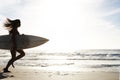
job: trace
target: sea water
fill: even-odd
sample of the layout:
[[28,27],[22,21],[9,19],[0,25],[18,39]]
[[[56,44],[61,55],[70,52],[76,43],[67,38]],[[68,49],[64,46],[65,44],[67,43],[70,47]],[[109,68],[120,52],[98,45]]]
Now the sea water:
[[[53,53],[37,52],[32,51],[34,52],[32,52],[26,51],[26,56],[23,58],[15,62],[14,64],[18,66],[29,66],[41,68],[48,70],[61,71],[111,71],[118,72],[120,70],[119,66],[120,68],[120,50],[118,49],[101,49],[97,50],[93,49],[95,50],[81,50],[69,53]],[[8,51],[1,50],[0,53],[0,66],[5,66],[10,58],[11,58],[10,52]]]

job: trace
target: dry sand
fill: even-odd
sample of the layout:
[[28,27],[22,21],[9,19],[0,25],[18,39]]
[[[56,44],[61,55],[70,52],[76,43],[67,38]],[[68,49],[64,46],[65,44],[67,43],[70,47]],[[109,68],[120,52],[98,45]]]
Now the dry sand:
[[[77,71],[79,72],[75,72],[65,71],[67,72],[59,71],[49,71],[41,69],[36,67],[37,68],[33,67],[26,67],[22,66],[21,68],[21,66],[17,66],[15,69],[11,68],[11,71],[13,72],[9,73],[4,73],[0,72],[0,80],[119,80],[119,72],[101,72],[103,71],[96,72],[98,71],[92,72],[83,72]],[[2,67],[0,67],[0,70],[2,70]]]

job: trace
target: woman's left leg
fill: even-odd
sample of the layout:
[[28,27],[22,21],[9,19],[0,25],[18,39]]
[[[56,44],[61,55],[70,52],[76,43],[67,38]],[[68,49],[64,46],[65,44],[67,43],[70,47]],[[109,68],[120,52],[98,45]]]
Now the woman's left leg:
[[[25,56],[25,52],[22,50],[18,50],[16,51],[20,53],[20,55],[16,56],[13,62],[14,63],[15,61]],[[14,64],[12,64],[13,67],[15,67]]]
[[25,56],[25,52],[22,50],[18,50],[16,51],[20,53],[20,55],[16,56],[15,61]]
[[5,68],[4,67],[4,72],[11,72],[9,71],[8,70],[8,69],[10,66],[11,65],[14,67],[13,63],[17,60],[25,56],[25,52],[22,50],[17,50],[18,53],[19,51],[20,55],[16,56],[16,52],[15,50],[11,50],[11,53],[12,57],[9,61]]

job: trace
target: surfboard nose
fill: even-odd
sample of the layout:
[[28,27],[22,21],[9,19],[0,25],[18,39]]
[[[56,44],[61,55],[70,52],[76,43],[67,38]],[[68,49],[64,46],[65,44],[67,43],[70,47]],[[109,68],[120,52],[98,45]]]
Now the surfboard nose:
[[45,40],[43,41],[47,42],[50,40],[45,38]]
[[50,39],[43,38],[42,41],[44,43],[48,42],[49,40]]

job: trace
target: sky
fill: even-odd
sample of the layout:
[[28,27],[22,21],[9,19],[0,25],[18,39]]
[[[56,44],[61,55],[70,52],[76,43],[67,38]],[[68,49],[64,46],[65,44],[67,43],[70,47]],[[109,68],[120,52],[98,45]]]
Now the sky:
[[119,49],[120,47],[120,22],[119,24],[120,16],[120,1],[118,0],[0,0],[0,11],[0,20],[1,24],[0,31],[0,35],[4,35],[9,33],[3,28],[2,24],[6,17],[12,19],[20,19],[21,21],[21,26],[19,30],[21,34],[27,34],[39,36],[44,37],[49,39],[49,42],[45,43],[45,44],[39,47],[33,48],[34,50],[38,50],[52,52],[69,52],[78,50],[83,49]]

